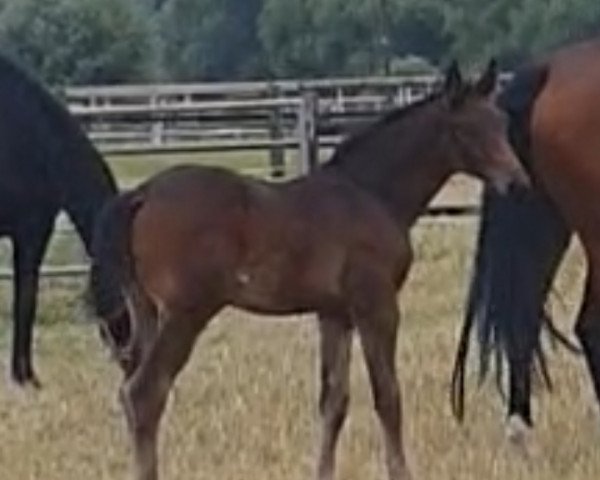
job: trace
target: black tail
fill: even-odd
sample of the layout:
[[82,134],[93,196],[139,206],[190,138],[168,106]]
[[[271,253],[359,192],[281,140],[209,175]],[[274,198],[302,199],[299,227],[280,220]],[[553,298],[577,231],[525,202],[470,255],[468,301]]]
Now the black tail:
[[[503,357],[507,356],[511,369],[511,396],[515,385],[527,385],[510,401],[523,402],[522,413],[525,421],[530,422],[529,406],[529,381],[534,358],[538,358],[538,365],[548,380],[543,353],[540,343],[540,329],[546,319],[552,335],[558,335],[544,311],[545,301],[554,276],[570,240],[571,233],[552,203],[541,191],[533,189],[515,189],[503,196],[490,191],[484,192],[480,227],[472,281],[452,379],[452,408],[456,417],[461,421],[464,415],[465,370],[472,327],[477,324],[480,349],[480,381],[488,374],[491,358],[496,360],[498,381],[501,382]],[[545,84],[547,76],[547,67],[535,66],[519,71],[500,97],[499,104],[510,116],[509,136],[513,147],[530,173],[529,125],[531,109],[538,94]]]
[[101,319],[115,318],[120,317],[125,308],[122,290],[133,278],[133,268],[131,260],[130,243],[131,226],[133,217],[143,202],[143,195],[141,191],[136,190],[114,197],[104,206],[96,222],[91,251],[92,262],[88,292],[88,301],[93,310],[95,315]]

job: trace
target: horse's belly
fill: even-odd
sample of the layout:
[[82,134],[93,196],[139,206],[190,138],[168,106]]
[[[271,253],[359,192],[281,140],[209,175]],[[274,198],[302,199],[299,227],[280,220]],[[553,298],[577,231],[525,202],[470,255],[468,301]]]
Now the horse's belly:
[[260,313],[269,314],[287,314],[318,310],[335,301],[340,295],[341,263],[335,255],[326,257],[319,255],[314,255],[309,258],[302,258],[302,256],[286,255],[279,256],[274,255],[252,266],[248,265],[240,267],[235,274],[235,287],[232,302],[235,306]]

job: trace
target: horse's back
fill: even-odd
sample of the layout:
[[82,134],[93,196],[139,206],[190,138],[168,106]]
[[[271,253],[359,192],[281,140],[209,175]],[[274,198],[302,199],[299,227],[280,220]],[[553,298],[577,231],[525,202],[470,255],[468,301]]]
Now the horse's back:
[[595,40],[563,48],[547,60],[548,78],[535,103],[531,120],[532,155],[534,160],[535,173],[552,196],[558,199],[564,214],[571,218],[576,228],[586,230],[590,225],[590,211],[596,219],[593,223],[600,225],[600,206],[594,208],[589,203],[600,187],[600,40]]
[[349,236],[360,236],[360,231],[367,230],[371,236],[374,229],[379,236],[384,235],[392,239],[399,233],[393,221],[376,200],[347,181],[331,175],[313,175],[283,184],[271,183],[240,175],[232,171],[218,167],[183,165],[163,171],[141,187],[146,198],[157,208],[169,209],[171,219],[191,228],[191,224],[237,223],[240,229],[261,231],[265,235],[285,234],[294,236],[306,234],[334,235],[341,243]]
[[600,39],[565,47],[544,61],[548,74],[544,87],[540,92],[535,105],[534,127],[550,129],[554,129],[556,134],[561,136],[560,132],[570,128],[573,130],[587,127],[598,128],[598,123],[590,125],[590,119],[597,123],[600,116]]

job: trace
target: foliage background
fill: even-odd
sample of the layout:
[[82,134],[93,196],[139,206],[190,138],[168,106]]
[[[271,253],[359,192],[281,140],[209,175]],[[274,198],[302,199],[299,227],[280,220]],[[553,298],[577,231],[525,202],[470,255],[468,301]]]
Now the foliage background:
[[466,64],[477,64],[496,54],[506,69],[570,40],[588,37],[600,32],[600,2],[595,0],[414,0],[0,0],[0,50],[11,55],[53,85],[163,81],[233,80],[280,77],[304,77],[381,74],[431,70],[456,57]]

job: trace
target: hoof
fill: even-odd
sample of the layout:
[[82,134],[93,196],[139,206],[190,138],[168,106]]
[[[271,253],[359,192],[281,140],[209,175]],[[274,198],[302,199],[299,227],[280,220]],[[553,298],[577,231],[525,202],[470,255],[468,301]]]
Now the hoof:
[[42,385],[37,376],[33,370],[22,371],[12,370],[10,373],[10,379],[12,384],[20,388],[26,389],[27,388],[32,388],[38,390],[42,388]]
[[532,428],[519,416],[513,415],[508,420],[506,432],[506,437],[510,445],[516,449],[524,458],[528,459],[532,456],[531,447]]

